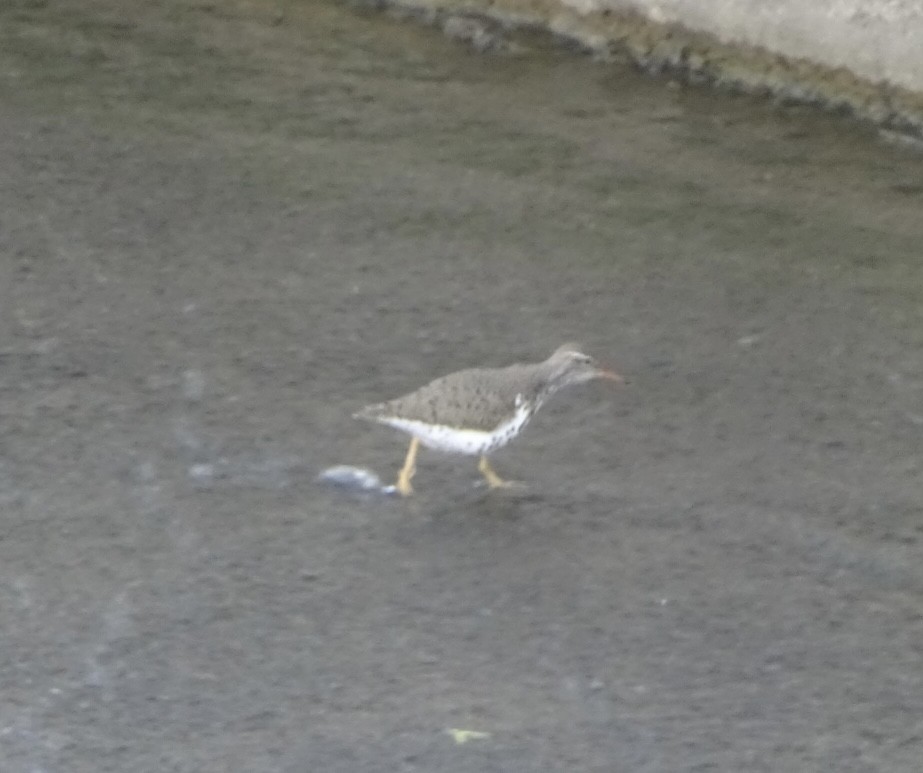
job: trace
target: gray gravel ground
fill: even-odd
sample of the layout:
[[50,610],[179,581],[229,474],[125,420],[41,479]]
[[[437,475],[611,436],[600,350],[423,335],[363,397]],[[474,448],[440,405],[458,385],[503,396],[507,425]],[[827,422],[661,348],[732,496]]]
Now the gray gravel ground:
[[[539,36],[482,56],[432,30],[328,2],[11,2],[0,7],[0,220],[0,769],[6,773],[305,771],[880,771],[917,773],[923,754],[923,159],[843,121],[796,109],[684,90],[552,50]],[[339,463],[369,466],[390,480],[406,449],[401,435],[351,421],[352,411],[460,367],[542,357],[572,338],[631,379],[621,390],[594,383],[560,395],[495,463],[501,473],[530,483],[524,495],[483,492],[471,460],[423,455],[414,500],[357,495],[317,483],[321,469]]]

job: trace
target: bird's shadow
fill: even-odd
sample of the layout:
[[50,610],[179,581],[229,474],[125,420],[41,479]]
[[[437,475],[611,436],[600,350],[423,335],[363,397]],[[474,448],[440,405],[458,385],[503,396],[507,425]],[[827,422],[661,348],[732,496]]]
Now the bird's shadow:
[[450,517],[456,514],[462,514],[469,518],[473,516],[493,520],[514,521],[531,515],[541,510],[554,509],[555,504],[541,488],[531,485],[518,485],[514,487],[492,489],[477,483],[462,489],[454,489],[448,496],[435,494],[426,497],[425,503],[421,500],[420,507],[430,518],[437,519]]

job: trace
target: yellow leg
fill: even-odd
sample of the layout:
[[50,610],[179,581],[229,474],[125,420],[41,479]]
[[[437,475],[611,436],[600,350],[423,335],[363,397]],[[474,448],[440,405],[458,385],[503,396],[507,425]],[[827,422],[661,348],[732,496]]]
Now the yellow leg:
[[416,470],[415,465],[415,461],[420,443],[419,438],[413,437],[403,466],[399,473],[396,485],[397,491],[403,496],[410,496],[413,492],[411,481]]
[[485,476],[489,489],[517,487],[523,485],[517,482],[504,480],[494,471],[490,465],[487,457],[482,455],[479,462],[478,469]]

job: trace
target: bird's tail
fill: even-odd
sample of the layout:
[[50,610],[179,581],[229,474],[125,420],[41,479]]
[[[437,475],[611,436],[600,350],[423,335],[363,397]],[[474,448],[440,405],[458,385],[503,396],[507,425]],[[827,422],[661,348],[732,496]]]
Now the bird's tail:
[[384,412],[385,404],[383,403],[378,404],[368,405],[353,414],[353,418],[356,419],[371,421],[379,421]]

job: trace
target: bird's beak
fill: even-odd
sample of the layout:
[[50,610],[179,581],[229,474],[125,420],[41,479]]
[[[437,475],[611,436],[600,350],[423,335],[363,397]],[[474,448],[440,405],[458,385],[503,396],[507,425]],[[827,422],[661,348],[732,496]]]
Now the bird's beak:
[[600,378],[613,381],[617,383],[624,383],[624,379],[618,374],[613,371],[604,369],[599,369],[595,375]]

